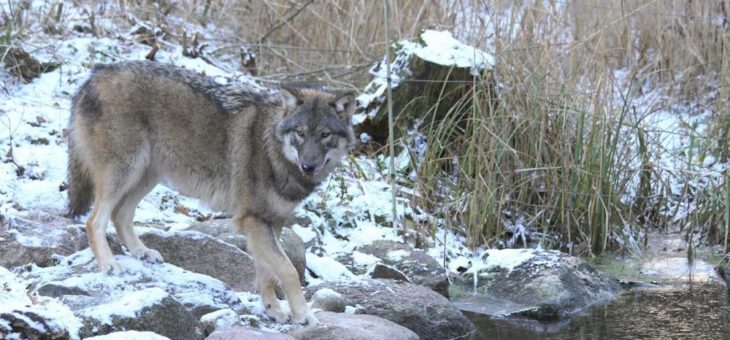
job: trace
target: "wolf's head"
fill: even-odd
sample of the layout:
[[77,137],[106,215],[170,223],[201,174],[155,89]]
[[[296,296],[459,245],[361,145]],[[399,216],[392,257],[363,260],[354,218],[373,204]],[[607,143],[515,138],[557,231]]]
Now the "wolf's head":
[[275,130],[275,136],[282,144],[282,151],[285,157],[296,166],[303,175],[315,179],[324,177],[336,166],[347,151],[354,143],[354,137],[351,122],[351,117],[355,107],[355,98],[352,93],[336,94],[309,88],[284,87],[279,91],[286,111],[284,119],[277,124]]

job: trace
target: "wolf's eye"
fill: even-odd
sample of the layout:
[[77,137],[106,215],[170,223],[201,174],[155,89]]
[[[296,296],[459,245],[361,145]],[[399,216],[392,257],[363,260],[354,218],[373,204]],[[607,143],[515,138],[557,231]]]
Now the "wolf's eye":
[[328,137],[332,134],[329,132],[322,132],[321,134],[321,138],[323,138],[323,139]]
[[296,130],[295,132],[297,136],[302,137],[306,136],[305,135],[305,133],[304,132],[300,130]]

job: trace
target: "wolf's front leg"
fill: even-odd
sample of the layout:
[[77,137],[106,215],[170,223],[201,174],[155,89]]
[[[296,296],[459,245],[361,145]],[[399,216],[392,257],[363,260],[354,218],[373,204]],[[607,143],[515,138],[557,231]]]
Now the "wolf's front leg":
[[269,271],[267,266],[263,265],[258,261],[256,261],[256,285],[262,300],[263,305],[267,314],[279,323],[287,323],[290,317],[287,312],[283,311],[275,292],[275,279],[270,271]]
[[[283,250],[272,227],[256,217],[250,215],[237,218],[236,221],[241,229],[246,233],[248,240],[248,248],[260,266],[264,266],[279,283],[285,294],[291,310],[293,322],[303,324],[315,324],[319,323],[310,310],[303,295],[297,271]],[[275,296],[269,291],[261,291],[265,305],[273,300],[278,304]]]

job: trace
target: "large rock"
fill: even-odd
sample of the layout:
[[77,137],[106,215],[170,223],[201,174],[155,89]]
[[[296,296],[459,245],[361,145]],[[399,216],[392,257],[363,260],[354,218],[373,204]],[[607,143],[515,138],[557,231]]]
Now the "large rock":
[[38,211],[40,212],[23,212],[12,218],[8,218],[5,223],[0,224],[0,266],[10,268],[31,263],[41,266],[50,266],[54,264],[53,256],[56,254],[65,256],[87,247],[88,243],[84,228],[72,220]]
[[622,289],[618,281],[598,271],[582,259],[555,251],[531,249],[510,249],[498,250],[487,250],[487,256],[483,263],[476,264],[465,273],[462,283],[469,292],[473,292],[475,280],[472,274],[477,271],[476,292],[496,301],[504,301],[509,304],[522,306],[514,311],[532,318],[545,321],[559,319],[573,314],[599,301],[607,301]]
[[[241,233],[234,231],[232,219],[216,219],[207,221],[196,223],[190,226],[187,230],[198,231],[204,233],[222,240],[237,247],[247,253],[247,237]],[[304,242],[298,235],[289,228],[283,228],[280,239],[283,249],[293,264],[299,274],[300,281],[302,285],[306,285],[305,279],[306,261],[305,253],[306,249]]]
[[308,297],[323,288],[329,288],[343,295],[348,306],[355,306],[357,309],[356,313],[372,315],[388,320],[412,330],[423,339],[447,339],[467,336],[475,330],[474,325],[456,308],[443,296],[427,288],[402,281],[369,279],[360,281],[344,282],[326,282],[306,289]]
[[[355,273],[362,274],[368,267],[369,261],[358,261],[358,257],[363,257],[362,254],[372,257],[376,258],[377,261],[394,268],[403,273],[410,282],[430,288],[442,295],[448,298],[449,294],[448,290],[449,284],[445,269],[432,257],[425,253],[424,251],[412,248],[410,245],[387,240],[379,240],[370,244],[355,249],[352,255],[346,256],[343,260],[348,267]],[[385,276],[383,268],[377,268],[376,274],[373,278],[395,278],[393,275]],[[394,274],[391,270],[389,274]]]
[[34,266],[21,273],[20,277],[28,287],[28,295],[38,294],[39,298],[55,297],[72,315],[65,320],[74,320],[79,326],[69,332],[84,337],[125,330],[150,331],[172,338],[198,339],[203,338],[203,329],[198,319],[203,315],[219,309],[230,309],[240,313],[249,313],[236,294],[221,281],[205,275],[188,271],[170,264],[147,264],[128,256],[114,256],[127,271],[116,276],[98,272],[90,248],[61,259],[57,266],[43,268]]
[[217,330],[208,336],[205,340],[278,340],[294,340],[295,338],[289,335],[278,333],[273,333],[261,330],[243,326],[233,326],[235,327],[226,328]]
[[382,318],[370,315],[357,315],[340,313],[324,312],[320,312],[315,315],[321,323],[316,326],[302,328],[286,333],[297,339],[316,340],[327,340],[331,339],[346,340],[378,340],[382,339],[397,340],[415,340],[419,339],[418,335],[412,331],[404,327]]
[[140,236],[145,245],[160,252],[165,262],[170,263],[185,269],[214,277],[226,283],[235,291],[255,291],[255,265],[252,257],[237,247],[200,232],[192,231],[185,231],[167,232],[150,228],[136,228],[141,231]]

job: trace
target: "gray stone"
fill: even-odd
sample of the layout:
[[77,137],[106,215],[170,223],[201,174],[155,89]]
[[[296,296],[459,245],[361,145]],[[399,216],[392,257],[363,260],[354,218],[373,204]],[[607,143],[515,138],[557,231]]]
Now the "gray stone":
[[0,266],[10,268],[31,263],[44,267],[55,265],[53,255],[68,255],[89,246],[83,225],[78,225],[72,220],[38,211],[39,212],[24,212],[10,219],[0,227]]
[[[383,263],[396,269],[403,273],[413,283],[430,288],[442,295],[448,298],[449,294],[448,290],[449,284],[445,269],[432,257],[421,250],[415,249],[408,244],[385,240],[379,240],[370,244],[355,249],[355,251],[374,256],[380,259]],[[349,267],[355,274],[362,274],[362,268],[357,268],[357,266],[351,265]],[[344,262],[352,264],[352,258],[350,257]]]
[[340,313],[344,312],[346,307],[344,297],[340,294],[332,290],[327,288],[323,288],[314,293],[312,297],[311,302],[313,308],[318,308],[322,310],[331,312]]
[[[490,250],[486,259],[484,269],[478,272],[477,292],[494,299],[524,306],[524,311],[520,313],[531,318],[544,321],[555,320],[572,315],[597,302],[608,300],[622,289],[618,281],[599,271],[583,260],[557,251],[530,249],[505,249],[503,250]],[[470,272],[462,277],[461,285],[466,286],[468,291],[473,291],[473,274]],[[524,260],[515,263],[515,258]],[[510,259],[507,265],[503,259]]]
[[240,326],[229,327],[231,328],[218,329],[207,337],[206,340],[279,340],[294,340],[295,338],[289,335],[278,333],[272,333],[248,327]]
[[[244,234],[234,231],[233,223],[232,219],[215,219],[207,221],[196,223],[190,226],[187,230],[192,231],[198,231],[222,240],[237,247],[247,253],[247,239]],[[302,285],[306,285],[305,279],[306,261],[305,251],[306,249],[304,243],[301,238],[289,228],[283,228],[280,239],[283,249],[297,270]]]
[[324,312],[320,312],[315,315],[321,323],[318,325],[299,329],[286,333],[297,339],[318,340],[327,340],[331,339],[346,340],[378,340],[382,339],[397,340],[415,340],[419,339],[418,335],[412,331],[402,326],[382,318],[370,315],[357,315],[340,313]]
[[140,233],[140,237],[145,245],[160,252],[165,261],[185,269],[214,277],[226,283],[235,291],[255,291],[255,265],[252,257],[238,248],[232,245],[202,233],[194,231],[188,231],[166,232],[154,229],[145,228],[144,232]]
[[307,296],[311,296],[318,290],[322,288],[329,288],[343,295],[346,305],[359,307],[357,313],[377,316],[391,321],[413,331],[423,339],[447,339],[467,336],[475,330],[474,325],[443,296],[428,288],[401,281],[377,279],[346,282],[326,282],[306,289]]

